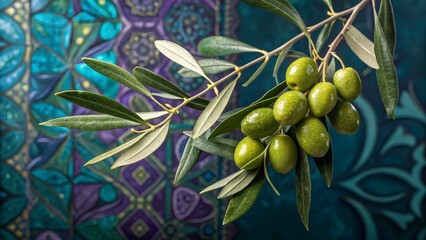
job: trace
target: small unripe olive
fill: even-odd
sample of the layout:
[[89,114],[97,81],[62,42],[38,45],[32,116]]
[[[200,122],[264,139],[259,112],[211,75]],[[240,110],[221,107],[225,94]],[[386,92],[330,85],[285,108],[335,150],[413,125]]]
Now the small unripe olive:
[[302,149],[308,154],[313,157],[323,157],[328,152],[330,145],[330,141],[328,132],[326,128],[320,119],[316,118],[317,117],[308,116],[299,123],[296,128],[296,137],[299,144]]
[[271,135],[276,132],[280,125],[280,123],[276,121],[273,114],[273,110],[269,108],[260,108],[251,112],[242,120],[241,125],[241,131],[247,136],[254,138],[263,138]]
[[239,168],[248,170],[253,169],[259,167],[263,160],[263,155],[261,155],[265,148],[264,144],[259,140],[248,137],[244,137],[238,144],[235,150],[234,155],[234,159],[235,163]]
[[324,116],[332,110],[336,104],[337,100],[337,94],[336,87],[332,83],[326,82],[321,82],[314,85],[309,92],[308,97],[308,101],[309,107],[313,116],[320,117]]
[[272,168],[276,171],[280,173],[285,174],[292,170],[295,166],[297,162],[298,156],[297,147],[295,143],[289,136],[285,135],[274,136],[271,140],[270,145],[268,151],[268,155]]
[[280,96],[276,101],[273,108],[273,114],[276,120],[281,123],[285,125],[291,125],[295,124],[305,117],[308,110],[308,104],[306,98],[304,94],[298,91],[287,91]]
[[359,128],[360,124],[360,117],[358,112],[354,106],[350,102],[339,99],[334,109],[328,114],[328,118],[332,127],[338,132],[344,134],[353,134],[357,132]]
[[289,88],[293,90],[302,91],[302,92],[310,88],[315,83],[318,78],[318,69],[316,64],[314,60],[308,57],[303,57],[298,59],[291,63],[287,69],[286,74],[286,81]]
[[335,72],[333,79],[334,84],[337,90],[339,96],[343,99],[347,101],[351,101],[356,99],[361,93],[362,89],[362,84],[359,76],[357,72],[352,68],[348,67],[348,68],[341,69]]

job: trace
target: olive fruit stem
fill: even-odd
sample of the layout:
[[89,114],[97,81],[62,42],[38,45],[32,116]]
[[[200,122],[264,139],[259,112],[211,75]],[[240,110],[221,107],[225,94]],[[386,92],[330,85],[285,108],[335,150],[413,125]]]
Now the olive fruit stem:
[[346,68],[344,63],[342,59],[335,53],[337,52],[332,52],[331,55],[337,59],[340,63],[343,69],[345,69]]

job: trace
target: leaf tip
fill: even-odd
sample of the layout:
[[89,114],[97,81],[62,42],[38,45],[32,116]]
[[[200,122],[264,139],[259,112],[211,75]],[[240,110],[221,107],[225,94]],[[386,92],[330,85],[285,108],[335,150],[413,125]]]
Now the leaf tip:
[[117,163],[116,161],[111,167],[111,168],[109,169],[114,170],[122,165],[118,164]]

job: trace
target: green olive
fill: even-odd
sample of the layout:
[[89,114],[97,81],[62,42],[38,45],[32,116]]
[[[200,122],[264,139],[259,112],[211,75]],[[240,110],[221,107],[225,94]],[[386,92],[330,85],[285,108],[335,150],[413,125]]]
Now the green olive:
[[296,128],[296,137],[298,142],[300,146],[305,152],[313,157],[323,157],[328,152],[330,145],[330,141],[328,132],[326,128],[320,119],[316,118],[317,117],[308,116],[299,123]]
[[347,101],[352,101],[356,99],[361,93],[362,89],[362,84],[359,76],[357,72],[352,68],[348,67],[348,68],[341,69],[335,72],[333,79],[334,84],[337,90],[339,96],[343,99]]
[[338,132],[344,134],[353,134],[357,132],[359,128],[360,124],[360,117],[358,112],[354,106],[350,102],[339,99],[334,109],[328,114],[328,118],[332,127]]
[[293,90],[301,91],[305,91],[311,87],[317,80],[319,75],[317,66],[314,60],[308,57],[303,57],[298,59],[291,63],[287,69],[286,74],[286,81],[289,88]]
[[336,87],[332,83],[326,82],[321,82],[314,85],[309,92],[308,97],[308,101],[309,107],[313,116],[320,117],[324,116],[332,110],[336,104],[337,100],[337,94]]
[[254,138],[263,138],[271,135],[276,132],[280,125],[280,123],[276,121],[273,114],[273,110],[269,108],[260,108],[251,112],[242,120],[241,125],[241,131],[247,136]]
[[280,173],[285,174],[292,170],[295,166],[297,162],[298,156],[297,147],[295,143],[289,136],[285,135],[274,136],[271,140],[270,145],[268,150],[268,154],[271,165],[274,170]]
[[273,108],[273,114],[276,120],[281,123],[285,125],[291,125],[295,124],[305,117],[308,110],[308,103],[304,94],[298,91],[287,91],[280,96],[276,101]]
[[263,160],[263,155],[261,155],[265,148],[264,144],[259,140],[248,137],[244,137],[238,144],[235,150],[234,155],[234,159],[235,163],[239,168],[248,170],[253,169],[259,167]]

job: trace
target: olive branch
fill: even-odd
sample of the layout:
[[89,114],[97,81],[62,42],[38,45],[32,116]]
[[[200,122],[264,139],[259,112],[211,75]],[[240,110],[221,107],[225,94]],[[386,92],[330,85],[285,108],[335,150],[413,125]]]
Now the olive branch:
[[[198,44],[199,54],[212,58],[195,59],[190,52],[173,42],[162,40],[155,41],[156,48],[168,58],[183,67],[179,72],[183,77],[203,77],[208,83],[206,88],[195,95],[191,96],[164,78],[142,67],[135,67],[132,74],[117,65],[90,58],[83,58],[84,62],[94,70],[147,97],[160,107],[163,111],[145,112],[134,112],[114,100],[101,95],[85,91],[70,90],[61,92],[56,95],[76,104],[101,114],[89,115],[71,116],[50,120],[39,125],[44,126],[57,126],[80,130],[97,131],[131,126],[134,138],[88,161],[85,166],[99,162],[120,153],[120,157],[112,165],[112,169],[134,163],[144,159],[158,149],[167,137],[170,123],[183,107],[188,107],[202,111],[192,132],[185,132],[189,137],[175,176],[175,184],[181,181],[195,165],[202,151],[224,158],[233,159],[238,142],[223,135],[238,128],[242,119],[253,110],[267,107],[274,103],[282,93],[288,91],[286,81],[278,82],[277,73],[285,58],[299,58],[307,56],[303,53],[291,50],[294,44],[306,37],[309,44],[309,52],[315,63],[320,62],[318,69],[322,81],[326,82],[335,71],[335,58],[339,61],[344,70],[345,64],[336,52],[340,42],[345,40],[354,53],[367,65],[376,70],[377,80],[384,107],[391,118],[395,118],[394,113],[398,100],[398,81],[393,59],[395,44],[395,28],[391,0],[381,0],[380,8],[377,16],[374,0],[363,0],[353,7],[339,12],[334,10],[331,0],[323,0],[329,9],[326,19],[314,25],[307,27],[297,10],[287,0],[242,0],[247,3],[278,15],[300,27],[300,33],[272,51],[261,50],[240,41],[220,36],[207,37]],[[281,126],[269,137],[261,140],[267,145],[263,151],[250,162],[260,158],[263,164],[254,170],[243,169],[202,190],[201,193],[223,188],[218,198],[232,196],[225,215],[224,224],[234,221],[246,213],[254,203],[266,178],[269,183],[278,196],[280,194],[269,177],[266,164],[268,160],[267,153],[273,136],[288,134],[295,140],[297,134],[293,126]],[[273,74],[278,84],[249,106],[237,111],[223,112],[244,70],[262,62],[260,66],[250,78],[241,85],[247,86],[253,83],[263,70],[273,56],[278,56]],[[311,195],[309,164],[305,151],[298,146],[299,155],[296,166],[296,195],[298,212],[307,230]],[[374,8],[374,44],[352,25],[357,16],[370,2]],[[314,157],[315,162],[327,186],[331,186],[333,167],[332,146],[323,157]],[[216,58],[224,55],[260,52],[261,56],[241,66]],[[342,21],[343,27],[330,44],[323,58],[320,52],[329,38],[334,25],[337,20]],[[164,104],[157,99],[180,101],[178,105]],[[322,28],[315,44],[310,34]],[[213,81],[209,76],[225,73],[229,72],[217,81]],[[210,100],[202,97],[212,90],[216,96]],[[164,117],[158,124],[152,124],[147,121]],[[146,86],[160,91],[152,93]],[[218,86],[227,83],[220,92]],[[327,127],[324,116],[321,120]],[[211,127],[220,122],[211,132]]]

